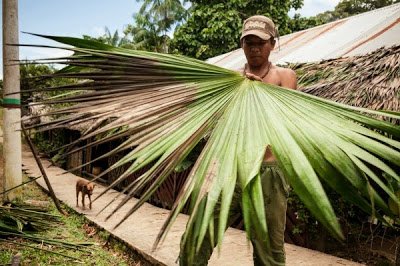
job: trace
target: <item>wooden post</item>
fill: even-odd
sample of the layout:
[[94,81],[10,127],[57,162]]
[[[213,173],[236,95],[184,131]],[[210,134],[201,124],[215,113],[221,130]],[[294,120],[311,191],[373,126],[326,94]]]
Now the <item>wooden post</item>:
[[[21,138],[20,127],[21,112],[20,107],[20,78],[19,65],[12,60],[19,60],[19,47],[8,44],[19,44],[18,31],[18,0],[2,0],[3,43],[3,71],[4,78],[3,83],[4,87],[3,94],[3,127],[4,133],[3,152],[4,164],[3,187],[4,191],[22,184],[22,179]],[[22,189],[20,187],[3,194],[4,201],[10,201],[22,197]]]
[[21,127],[30,148],[38,165],[39,168],[44,179],[50,194],[59,212],[63,214],[67,213],[62,209],[58,200],[51,185],[40,159],[37,154],[37,152],[23,124],[24,123],[21,123]]

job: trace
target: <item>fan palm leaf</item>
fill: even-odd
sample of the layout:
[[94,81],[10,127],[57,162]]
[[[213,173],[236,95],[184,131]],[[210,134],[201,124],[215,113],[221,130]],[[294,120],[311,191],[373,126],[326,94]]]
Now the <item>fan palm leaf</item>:
[[[50,100],[44,104],[71,102],[76,104],[50,114],[67,114],[40,126],[46,130],[89,121],[93,123],[78,140],[67,145],[70,151],[78,143],[97,136],[97,140],[76,149],[83,149],[119,138],[126,140],[112,151],[94,159],[99,160],[118,152],[125,151],[125,156],[98,177],[128,163],[128,168],[106,191],[118,184],[131,174],[153,162],[152,167],[139,178],[124,189],[127,194],[110,216],[127,202],[130,196],[147,185],[151,184],[134,207],[126,214],[121,223],[142,205],[205,135],[209,135],[207,143],[195,164],[155,244],[163,239],[186,202],[190,200],[191,214],[183,240],[190,242],[192,256],[208,233],[214,240],[214,227],[220,246],[227,223],[229,210],[236,183],[241,187],[243,211],[247,234],[251,234],[250,227],[265,240],[268,235],[261,187],[259,172],[266,147],[270,145],[280,167],[301,200],[335,237],[344,238],[339,224],[322,185],[321,180],[354,204],[383,220],[382,215],[393,216],[383,198],[389,196],[396,204],[400,203],[387,181],[376,174],[376,169],[399,181],[399,176],[391,167],[400,165],[400,143],[390,136],[400,137],[400,127],[378,119],[376,116],[400,119],[400,113],[377,111],[344,105],[296,91],[247,79],[238,73],[183,56],[129,50],[69,37],[42,36],[69,45],[78,55],[65,58],[55,58],[50,62],[66,64],[73,67],[85,67],[96,70],[83,72],[75,71],[63,71],[54,75],[58,77],[82,78],[86,81],[75,86],[63,86],[62,90],[84,90],[85,94]],[[215,205],[220,202],[220,211],[216,214]],[[219,223],[215,225],[213,219],[219,217]],[[117,127],[113,134],[106,134]]]

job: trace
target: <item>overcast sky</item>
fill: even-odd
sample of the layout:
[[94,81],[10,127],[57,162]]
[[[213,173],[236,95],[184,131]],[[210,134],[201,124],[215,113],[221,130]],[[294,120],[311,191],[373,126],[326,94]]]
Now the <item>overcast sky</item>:
[[[81,37],[84,34],[95,37],[103,35],[105,26],[109,28],[111,32],[118,30],[122,32],[125,26],[133,23],[132,14],[139,11],[141,4],[134,0],[19,0],[19,30],[21,31],[44,34]],[[302,9],[295,11],[291,10],[289,14],[299,13],[305,17],[312,16],[327,10],[332,10],[339,0],[304,0],[304,5]],[[64,51],[49,49],[27,48],[20,48],[20,59],[26,59],[31,60],[39,58],[56,57],[62,55],[66,55]],[[21,44],[55,44],[40,38],[21,33],[19,37]],[[3,74],[2,67],[0,70],[0,78],[2,78]],[[2,63],[2,53],[1,58]]]

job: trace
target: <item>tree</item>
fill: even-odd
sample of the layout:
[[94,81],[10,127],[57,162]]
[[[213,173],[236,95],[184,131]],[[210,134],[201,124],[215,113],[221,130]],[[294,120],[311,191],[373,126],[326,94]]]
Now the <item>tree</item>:
[[124,33],[128,35],[132,35],[133,39],[132,43],[126,46],[129,48],[137,50],[144,50],[157,52],[161,52],[165,49],[164,45],[164,41],[169,37],[165,35],[164,36],[161,27],[159,27],[158,22],[155,18],[148,13],[143,14],[139,13],[132,15],[135,21],[135,25],[129,24],[125,30]]
[[341,0],[335,7],[333,11],[327,11],[320,13],[315,16],[309,17],[303,17],[299,14],[295,14],[294,17],[289,19],[288,23],[288,27],[292,33],[294,32],[310,28],[327,23],[372,10],[400,2],[400,0]]
[[92,37],[88,35],[83,35],[83,38],[87,40],[91,40],[99,42],[104,44],[108,44],[113,46],[116,47],[129,47],[132,41],[130,40],[129,39],[127,33],[126,34],[124,30],[125,36],[121,38],[119,35],[118,29],[117,31],[116,29],[113,35],[108,28],[109,27],[105,27],[105,32],[102,36],[96,37]]
[[[36,64],[31,61],[24,61],[24,63],[20,65],[21,87],[22,91],[30,91],[36,89],[56,87],[76,83],[78,79],[64,78],[58,78],[56,77],[48,78],[58,71],[59,70],[52,65],[42,64]],[[44,94],[48,96],[55,96],[54,91],[45,91]],[[44,77],[49,77],[45,79]]]
[[[236,72],[180,55],[161,54],[123,49],[73,38],[46,36],[52,39],[77,48],[85,57],[71,57],[69,63],[90,66],[97,62],[96,71],[60,73],[56,76],[75,77],[84,77],[86,81],[68,89],[91,90],[84,95],[68,97],[61,100],[77,105],[58,111],[66,115],[43,125],[47,130],[65,125],[71,122],[97,121],[78,140],[71,143],[77,151],[120,138],[127,138],[120,146],[93,160],[99,160],[125,150],[126,155],[97,178],[122,165],[128,165],[127,170],[99,196],[150,163],[155,164],[126,188],[128,194],[110,215],[114,213],[130,200],[130,196],[146,188],[139,201],[127,213],[122,222],[146,202],[167,177],[205,135],[209,137],[156,241],[163,238],[186,203],[190,201],[191,215],[183,241],[190,241],[189,257],[193,254],[207,233],[218,235],[218,245],[221,245],[233,192],[237,183],[241,188],[245,228],[248,235],[255,233],[262,238],[268,238],[265,221],[259,171],[267,145],[271,145],[279,166],[300,198],[315,216],[336,238],[343,238],[342,231],[322,185],[321,180],[359,208],[387,223],[383,215],[395,218],[381,194],[388,196],[400,207],[400,202],[389,183],[390,178],[400,181],[399,175],[388,164],[400,165],[400,142],[390,137],[400,137],[400,127],[374,117],[400,118],[399,112],[377,111],[340,104],[300,92],[248,79]],[[214,209],[220,198],[219,225],[214,225]],[[83,144],[88,138],[100,136],[95,142]],[[386,175],[381,179],[376,173],[377,168]],[[122,129],[112,134],[103,134],[117,128]],[[256,232],[250,232],[250,225],[254,226]]]
[[[40,101],[46,98],[59,95],[65,93],[66,91],[59,90],[57,91],[48,91],[46,90],[39,93],[36,91],[42,89],[62,86],[76,83],[78,79],[68,78],[62,78],[56,77],[48,78],[58,71],[53,65],[37,64],[30,61],[24,61],[24,63],[20,65],[21,89],[21,102],[24,104],[31,101]],[[23,116],[27,111],[25,105],[22,109]]]
[[288,20],[288,27],[290,30],[290,32],[295,32],[318,26],[326,23],[326,20],[320,17],[313,16],[308,18],[303,17],[302,18],[300,14],[296,13],[293,17]]
[[[162,33],[163,43],[163,48],[162,53],[168,53],[167,42],[168,36],[167,34],[173,25],[182,20],[186,15],[186,9],[182,5],[181,0],[144,0],[143,4],[140,9],[139,13],[142,18],[150,18],[152,23],[157,26],[156,31]],[[143,24],[150,24],[150,19],[149,19],[147,23]],[[141,2],[143,0],[136,0],[137,2]]]
[[241,32],[241,27],[244,20],[249,17],[256,14],[265,15],[273,19],[279,29],[280,34],[285,34],[289,32],[288,23],[289,18],[287,14],[290,8],[299,9],[302,5],[304,0],[275,0],[263,1],[259,0],[255,1],[245,0],[247,1],[228,0],[223,2],[214,0],[209,1],[199,0],[193,0],[188,20],[182,25],[178,27],[174,34],[174,38],[170,42],[173,52],[195,57],[200,59],[204,59],[224,53],[240,47],[239,40]]
[[114,34],[111,34],[110,29],[109,31],[108,27],[105,27],[105,33],[103,36],[103,37],[105,41],[104,43],[107,44],[117,47],[122,47],[128,43],[129,43],[129,41],[126,35],[125,36],[121,38],[119,35],[118,30],[115,30]]
[[376,9],[390,5],[400,2],[399,0],[343,0],[339,2],[335,8],[335,11],[342,13],[348,16],[358,14]]
[[327,11],[319,14],[315,17],[327,22],[331,22],[351,16],[369,11],[390,5],[400,2],[400,0],[341,0],[335,7],[333,11]]

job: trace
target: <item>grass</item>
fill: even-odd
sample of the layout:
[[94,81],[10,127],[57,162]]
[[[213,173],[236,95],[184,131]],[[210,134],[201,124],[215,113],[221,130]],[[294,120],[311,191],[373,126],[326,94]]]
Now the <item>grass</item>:
[[[43,248],[52,251],[61,253],[77,259],[73,259],[23,246],[4,242],[0,243],[0,265],[11,263],[11,258],[18,253],[22,253],[22,261],[21,265],[121,265],[151,265],[145,261],[140,261],[137,254],[130,250],[127,246],[115,239],[108,233],[98,229],[94,226],[83,216],[76,213],[63,203],[62,207],[68,214],[68,216],[60,216],[60,225],[45,232],[40,233],[41,236],[67,242],[80,243],[90,243],[93,244],[81,249],[69,249],[61,248],[50,245],[44,245],[16,238],[8,239],[26,245]],[[53,203],[49,197],[35,182],[31,182],[23,187],[23,200],[31,199],[50,202],[49,209],[49,213],[54,214],[59,214]],[[24,174],[24,181],[30,180]]]

